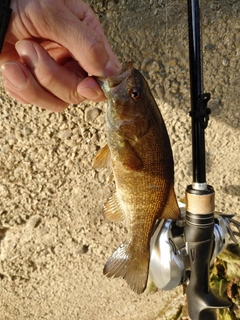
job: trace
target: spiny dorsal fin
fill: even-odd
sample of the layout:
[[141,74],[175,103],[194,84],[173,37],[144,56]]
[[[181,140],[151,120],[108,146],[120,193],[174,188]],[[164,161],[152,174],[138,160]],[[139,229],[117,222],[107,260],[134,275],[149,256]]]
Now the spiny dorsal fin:
[[174,190],[173,183],[170,188],[167,202],[162,213],[159,217],[159,218],[164,219],[171,219],[176,220],[180,218],[180,210],[177,201],[176,196]]
[[121,207],[117,198],[117,194],[116,193],[112,196],[111,196],[104,206],[104,213],[107,219],[112,222],[120,222],[120,221],[124,220],[125,216],[124,217],[124,212]]
[[95,157],[93,161],[93,168],[95,169],[99,169],[103,167],[105,167],[109,165],[111,160],[111,156],[109,148],[107,143],[106,143],[103,148],[99,150],[99,151]]

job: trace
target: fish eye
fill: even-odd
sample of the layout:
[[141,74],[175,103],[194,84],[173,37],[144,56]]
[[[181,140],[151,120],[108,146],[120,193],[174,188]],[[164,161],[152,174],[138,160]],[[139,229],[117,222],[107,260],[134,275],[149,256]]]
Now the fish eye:
[[139,88],[132,88],[129,93],[132,99],[136,101],[138,101],[141,97],[141,92]]

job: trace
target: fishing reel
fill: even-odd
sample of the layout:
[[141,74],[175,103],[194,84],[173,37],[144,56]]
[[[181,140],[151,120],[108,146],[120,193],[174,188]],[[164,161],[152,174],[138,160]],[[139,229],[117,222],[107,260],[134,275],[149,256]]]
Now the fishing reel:
[[[153,236],[151,240],[150,271],[150,276],[155,285],[162,290],[170,290],[184,283],[188,283],[191,271],[190,254],[186,238],[186,211],[184,203],[178,202],[181,213],[181,217],[178,221],[166,220],[160,220],[157,222]],[[240,233],[231,230],[230,223],[234,224],[239,230],[240,226],[238,222],[232,219],[234,215],[228,215],[220,213],[214,213],[214,228],[213,232],[214,236],[213,247],[210,254],[210,265],[212,265],[215,259],[227,246],[230,239],[236,243],[237,243],[236,235],[240,237]],[[204,240],[201,242],[204,244]],[[200,264],[198,267],[201,268]]]

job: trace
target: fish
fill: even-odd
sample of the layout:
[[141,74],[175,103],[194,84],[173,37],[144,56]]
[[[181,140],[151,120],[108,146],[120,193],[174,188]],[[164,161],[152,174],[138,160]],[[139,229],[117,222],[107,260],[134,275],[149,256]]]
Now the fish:
[[150,254],[150,242],[156,221],[160,219],[171,219],[176,220],[181,216],[174,190],[174,162],[169,138],[163,118],[146,81],[141,72],[134,68],[132,62],[127,62],[119,73],[109,78],[96,78],[107,99],[106,124],[107,143],[97,154],[93,162],[93,168],[99,169],[110,164],[113,172],[116,187],[116,191],[105,204],[104,211],[106,218],[113,222],[119,222],[123,220],[127,221],[128,237],[115,251],[105,264],[103,272],[107,277],[114,278],[119,277],[125,279],[132,290],[139,294],[145,290],[148,278]]

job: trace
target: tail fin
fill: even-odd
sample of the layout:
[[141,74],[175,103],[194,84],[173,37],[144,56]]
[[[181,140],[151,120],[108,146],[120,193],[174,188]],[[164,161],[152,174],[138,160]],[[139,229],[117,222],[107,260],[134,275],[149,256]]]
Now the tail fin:
[[131,288],[131,289],[139,294],[145,290],[147,284],[149,264],[149,256],[150,258],[149,249],[146,254],[138,257],[134,257],[131,253],[130,247],[129,243],[122,243],[118,248],[108,260],[105,265],[103,272],[106,276],[114,278],[119,277],[125,279],[128,284]]

